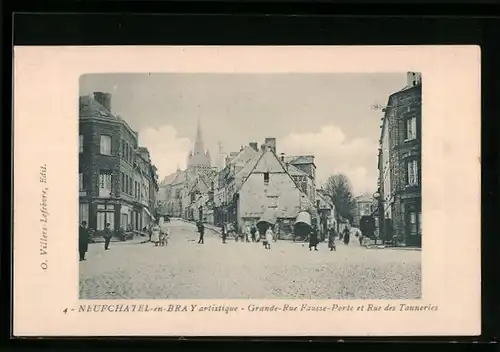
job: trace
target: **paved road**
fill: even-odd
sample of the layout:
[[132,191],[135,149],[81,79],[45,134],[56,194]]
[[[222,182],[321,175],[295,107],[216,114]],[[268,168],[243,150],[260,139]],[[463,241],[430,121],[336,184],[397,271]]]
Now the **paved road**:
[[104,251],[101,243],[90,245],[87,261],[80,262],[80,299],[229,299],[235,298],[248,299],[292,298],[307,299],[415,299],[421,296],[420,251],[362,249],[356,241],[347,246],[338,243],[336,252],[329,252],[325,243],[319,244],[319,252],[308,251],[307,245],[285,241],[274,243],[271,250],[264,250],[262,244],[246,243],[230,241],[222,245],[219,235],[207,229],[204,245],[197,244],[198,235],[195,226],[179,220],[173,220],[170,224],[172,233],[168,247],[155,247],[151,244],[112,244],[110,251]]

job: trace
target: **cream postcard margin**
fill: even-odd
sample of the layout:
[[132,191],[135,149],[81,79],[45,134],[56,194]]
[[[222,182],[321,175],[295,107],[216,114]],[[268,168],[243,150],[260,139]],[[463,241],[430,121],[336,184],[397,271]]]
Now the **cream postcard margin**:
[[[47,47],[14,47],[14,228],[13,333],[17,336],[58,336],[152,335],[169,336],[218,335],[289,336],[362,336],[479,335],[481,318],[480,221],[480,48],[476,46],[268,47]],[[402,303],[439,306],[437,311],[321,312],[249,312],[245,310],[226,314],[218,312],[175,313],[125,312],[79,313],[77,236],[78,212],[78,113],[79,76],[88,73],[157,72],[269,73],[279,72],[401,72],[423,72],[422,135],[423,205],[422,300]],[[190,301],[160,302],[184,304],[217,303],[245,307],[250,303],[270,305],[284,301],[250,301],[244,300]],[[47,256],[40,256],[41,217],[48,216]],[[369,303],[384,306],[389,303],[397,304],[403,301],[357,301],[328,301],[356,306]],[[85,303],[103,303],[154,304],[158,301],[105,301],[85,301]],[[40,183],[40,171],[45,166],[47,183]],[[45,215],[41,205],[44,191],[47,202]]]

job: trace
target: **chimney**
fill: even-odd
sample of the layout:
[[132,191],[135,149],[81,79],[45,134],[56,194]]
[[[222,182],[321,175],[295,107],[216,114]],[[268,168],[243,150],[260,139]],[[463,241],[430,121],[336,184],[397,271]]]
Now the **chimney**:
[[284,162],[285,156],[285,154],[283,153],[281,153],[280,156],[282,162]]
[[269,146],[272,151],[276,152],[276,138],[265,138],[265,144]]
[[407,85],[408,87],[412,87],[420,84],[421,82],[421,74],[416,72],[407,72]]
[[110,112],[111,112],[111,99],[112,95],[109,93],[98,92],[94,92],[94,99],[103,106]]
[[251,142],[250,141],[249,146],[256,151],[258,151],[258,144],[255,142]]

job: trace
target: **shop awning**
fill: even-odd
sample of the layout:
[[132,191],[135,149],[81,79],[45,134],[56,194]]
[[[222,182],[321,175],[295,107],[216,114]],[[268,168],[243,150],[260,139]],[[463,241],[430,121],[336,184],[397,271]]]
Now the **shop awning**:
[[150,212],[148,209],[149,208],[144,207],[146,208],[143,208],[146,213],[150,216],[152,220],[155,220],[155,218]]

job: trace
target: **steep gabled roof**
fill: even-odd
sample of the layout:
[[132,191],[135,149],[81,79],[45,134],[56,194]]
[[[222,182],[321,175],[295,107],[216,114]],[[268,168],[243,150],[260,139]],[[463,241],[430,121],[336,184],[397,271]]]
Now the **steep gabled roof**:
[[307,176],[309,175],[291,164],[289,164],[287,165],[288,169],[288,173],[292,176]]
[[245,166],[251,160],[256,156],[260,154],[259,153],[249,146],[247,146],[237,154],[234,158],[230,160],[230,163],[233,164],[237,166]]
[[302,155],[298,156],[289,156],[284,158],[284,161],[288,164],[308,164],[313,163],[314,165],[314,156],[312,155]]
[[302,195],[303,193],[299,186],[295,180],[288,172],[283,164],[275,153],[275,152],[270,149],[267,149],[260,154],[258,158],[257,157],[253,159],[240,171],[241,177],[241,181],[238,180],[236,186],[236,192],[238,192],[252,173],[258,172],[259,173],[276,173],[281,172],[286,173],[299,191]]

